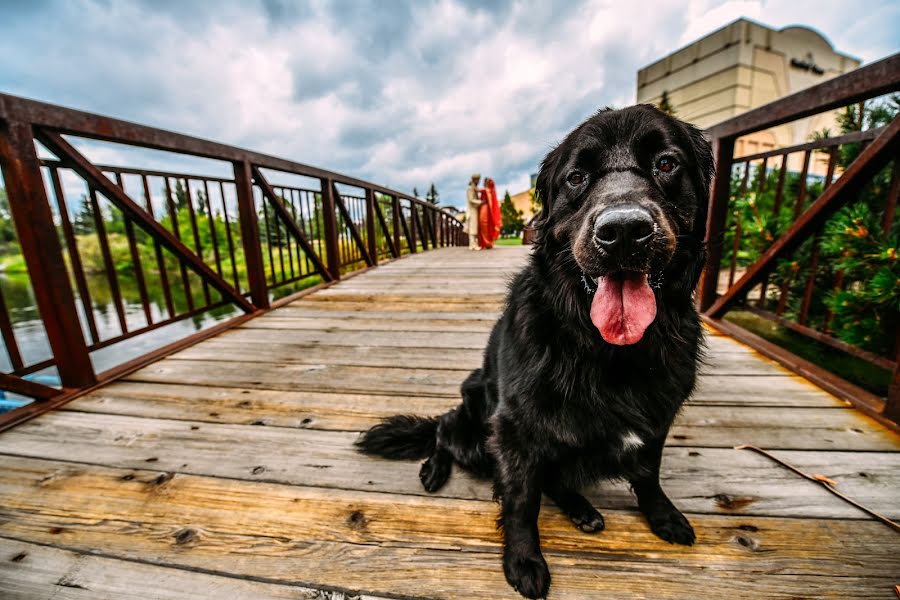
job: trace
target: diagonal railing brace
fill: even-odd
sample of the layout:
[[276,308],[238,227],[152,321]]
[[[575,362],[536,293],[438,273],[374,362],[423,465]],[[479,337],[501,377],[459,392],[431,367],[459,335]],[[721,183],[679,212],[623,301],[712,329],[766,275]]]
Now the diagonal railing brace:
[[310,259],[318,273],[324,281],[329,282],[333,279],[324,264],[286,208],[282,200],[275,192],[258,167],[252,166],[253,179],[260,188],[288,229]]
[[242,308],[245,312],[250,313],[256,310],[240,293],[220,277],[189,249],[158,222],[152,218],[121,189],[111,181],[58,133],[41,129],[35,129],[35,137],[49,149],[125,213],[137,224],[179,258],[186,262],[190,268],[227,298]]
[[795,249],[813,234],[830,217],[848,203],[861,188],[891,160],[897,158],[900,141],[900,117],[896,117],[860,154],[837,181],[827,188],[822,194],[795,222],[747,271],[743,276],[712,304],[705,314],[714,318],[720,316],[736,300],[744,294],[768,272],[774,267],[775,260]]

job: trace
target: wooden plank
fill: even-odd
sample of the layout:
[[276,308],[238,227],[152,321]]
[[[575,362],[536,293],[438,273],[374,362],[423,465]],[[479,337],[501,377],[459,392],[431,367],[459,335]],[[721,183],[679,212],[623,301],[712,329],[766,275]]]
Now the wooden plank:
[[[161,477],[159,472],[93,468],[9,458],[0,474],[0,492],[8,521],[1,526],[5,534],[40,543],[64,545],[79,552],[101,547],[108,556],[152,555],[156,563],[217,572],[224,569],[239,576],[407,595],[447,598],[474,597],[515,597],[505,584],[499,562],[499,537],[494,522],[496,507],[492,502],[410,497],[262,484],[187,476]],[[900,540],[878,523],[710,516],[693,516],[699,544],[692,548],[665,544],[652,535],[638,514],[610,513],[606,532],[590,537],[577,530],[556,510],[548,507],[541,515],[542,543],[555,578],[554,598],[581,598],[586,594],[613,597],[646,593],[653,597],[703,597],[712,590],[734,596],[752,580],[755,593],[807,595],[813,590],[874,594],[891,588],[887,575],[896,569]]]
[[332,305],[323,306],[323,303],[310,303],[302,304],[298,302],[281,307],[277,310],[260,316],[259,318],[337,318],[350,320],[361,325],[371,321],[396,320],[401,322],[439,320],[486,321],[492,324],[500,317],[502,305],[486,305],[483,310],[474,310],[470,307],[454,310],[450,307],[442,307],[446,310],[435,310],[423,309],[419,303],[412,303],[403,309],[398,309],[392,305],[391,307],[374,307],[370,304],[349,304],[349,308],[342,308]]
[[[422,395],[457,398],[459,387],[467,375],[467,370],[369,367],[313,363],[273,363],[232,361],[182,360],[170,359],[155,363],[127,376],[125,380],[155,383],[175,383],[253,389],[323,391],[411,396]],[[742,394],[747,398],[765,399],[768,405],[779,406],[782,398],[788,399],[797,396],[805,398],[831,398],[822,391],[801,379],[779,375],[751,375],[745,376],[701,375],[699,385],[705,395],[715,395],[725,404],[731,403],[730,399]]]
[[[311,391],[282,391],[238,389],[122,382],[81,398],[68,406],[68,410],[216,423],[255,424],[335,431],[361,431],[392,415],[401,414],[440,415],[460,403],[457,397],[426,397],[332,393]],[[746,443],[768,448],[813,449],[892,450],[892,437],[849,410],[828,408],[767,407],[764,411],[757,406],[724,406],[690,403],[680,414],[671,433],[670,446],[730,447]]]
[[[313,343],[344,346],[402,347],[413,348],[467,348],[483,351],[488,339],[488,330],[481,333],[469,332],[421,332],[397,330],[393,332],[378,331],[306,330],[297,330],[290,332],[288,340],[278,334],[259,330],[233,329],[217,337],[221,339],[228,339],[232,336],[238,336],[243,340],[257,340],[269,343],[288,341],[292,343]],[[724,337],[708,337],[707,342],[707,356],[734,352],[746,354],[755,354],[753,351]]]
[[[194,600],[200,596],[211,598],[227,598],[231,600],[273,600],[307,598],[336,600],[343,597],[284,582],[277,584],[223,576],[135,562],[128,557],[124,560],[71,551],[0,537],[0,582],[5,600],[33,600],[37,599],[70,600],[126,599],[143,600]],[[378,600],[372,596],[365,596],[365,600]],[[85,552],[98,552],[92,548]]]
[[[252,424],[348,431],[358,430],[380,418],[401,413],[438,414],[458,404],[459,397],[381,395],[299,390],[262,390],[246,388],[121,381],[101,388],[65,406],[67,410],[217,423]],[[727,388],[716,390],[702,385],[688,406],[692,418],[700,414],[699,407],[723,405],[752,407],[757,410],[774,406],[785,409],[783,405],[841,409],[847,406],[824,393],[803,395],[794,394],[775,400],[776,405],[764,395],[735,395]],[[729,437],[726,423],[721,425],[725,439]],[[716,382],[722,378],[701,380]]]
[[[271,336],[243,335],[236,331],[235,335],[223,338],[217,337],[173,355],[175,359],[258,362],[347,365],[367,366],[412,367],[435,369],[458,369],[469,370],[480,367],[483,361],[483,351],[475,349],[443,348],[419,348],[352,346],[332,346],[313,343],[296,343],[280,340],[278,344],[272,344]],[[709,357],[701,368],[701,373],[723,375],[770,375],[791,376],[789,371],[769,360],[749,358],[743,353],[719,353]],[[352,330],[352,318],[343,323],[335,325],[334,330]]]
[[[357,433],[163,420],[64,411],[49,414],[0,435],[0,453],[125,468],[148,468],[197,475],[343,489],[378,491],[410,495],[425,495],[418,478],[418,461],[396,462],[361,456],[352,446]],[[666,449],[663,467],[663,484],[674,502],[687,511],[698,513],[847,518],[867,518],[862,512],[756,453],[725,448],[670,447]],[[878,511],[899,515],[895,492],[900,482],[900,452],[777,451],[778,455],[799,467],[834,478],[843,492]],[[440,495],[449,497],[491,499],[490,483],[476,480],[457,469]],[[590,497],[603,508],[634,508],[634,499],[626,483],[604,483],[588,491]],[[223,455],[223,446],[236,449]]]
[[465,332],[483,333],[490,332],[494,324],[494,320],[431,319],[427,320],[421,319],[349,319],[337,317],[294,317],[276,313],[270,316],[253,319],[245,324],[243,328],[286,330],[321,330],[392,331]]
[[445,301],[432,303],[411,299],[400,300],[389,303],[383,303],[376,305],[370,302],[345,302],[337,300],[323,302],[316,299],[318,294],[312,294],[279,308],[279,311],[290,311],[296,308],[309,314],[328,314],[332,311],[343,311],[361,313],[375,312],[382,315],[405,314],[409,319],[414,314],[421,312],[427,314],[443,313],[450,314],[477,314],[488,313],[499,317],[503,308],[502,300],[494,302],[484,302],[474,298],[472,302],[449,302]]
[[335,288],[329,288],[321,290],[308,298],[314,301],[328,301],[332,300],[362,302],[371,302],[376,301],[381,303],[406,302],[413,301],[431,303],[502,303],[505,299],[505,290],[496,289],[492,292],[479,295],[473,293],[467,296],[459,296],[457,292],[437,287],[429,289],[410,290],[408,285],[394,290],[390,294],[377,290],[346,287]]

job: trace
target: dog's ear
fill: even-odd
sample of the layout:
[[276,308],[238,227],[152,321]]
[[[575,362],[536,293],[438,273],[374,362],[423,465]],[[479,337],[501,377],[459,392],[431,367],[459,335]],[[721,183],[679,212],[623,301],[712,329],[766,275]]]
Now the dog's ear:
[[555,194],[554,183],[556,176],[556,172],[559,161],[559,156],[561,155],[560,146],[557,146],[548,153],[542,161],[540,167],[535,186],[535,197],[537,202],[540,206],[540,210],[535,216],[532,225],[539,233],[547,223],[552,209],[552,205]]
[[682,123],[691,145],[695,161],[695,171],[692,175],[698,204],[693,233],[698,236],[701,241],[705,235],[707,216],[711,184],[715,175],[715,167],[711,145],[704,135],[703,131],[688,123]]
[[680,241],[679,244],[686,255],[681,263],[681,273],[674,286],[688,297],[692,294],[704,269],[706,260],[705,235],[711,185],[715,174],[715,167],[711,145],[701,130],[687,123],[681,122],[688,139],[695,163],[694,170],[691,174],[697,203],[694,225],[690,236]]

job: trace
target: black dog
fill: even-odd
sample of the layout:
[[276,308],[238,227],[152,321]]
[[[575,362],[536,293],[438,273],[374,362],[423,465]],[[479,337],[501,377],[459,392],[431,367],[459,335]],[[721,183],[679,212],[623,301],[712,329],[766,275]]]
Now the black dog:
[[704,236],[709,186],[714,170],[710,146],[698,130],[645,104],[621,110],[601,110],[569,134],[542,162],[536,188],[543,207],[537,221],[538,237],[529,263],[511,284],[505,311],[491,333],[482,368],[473,372],[462,385],[463,404],[439,418],[396,416],[368,430],[357,443],[363,452],[398,459],[426,458],[419,475],[427,491],[437,491],[448,479],[453,461],[480,476],[493,477],[495,494],[501,501],[500,523],[504,533],[504,570],[508,582],[526,598],[546,596],[551,576],[540,549],[537,519],[543,492],[584,532],[603,530],[604,518],[578,491],[602,478],[627,478],[654,533],[668,542],[690,545],[696,540],[692,527],[660,488],[659,473],[663,445],[675,415],[693,390],[701,343],[701,326],[691,297],[704,263]]

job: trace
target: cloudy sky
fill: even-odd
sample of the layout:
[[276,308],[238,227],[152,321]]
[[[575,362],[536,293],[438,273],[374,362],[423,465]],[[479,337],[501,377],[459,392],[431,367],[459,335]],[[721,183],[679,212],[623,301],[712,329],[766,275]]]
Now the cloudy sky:
[[238,145],[350,174],[406,191],[436,183],[444,203],[461,205],[467,176],[475,170],[494,177],[500,191],[523,191],[542,156],[563,134],[599,107],[634,103],[636,69],[743,15],[776,27],[802,23],[823,32],[838,49],[869,62],[900,50],[900,1],[836,1],[824,0],[768,1],[672,0],[660,2],[594,0],[478,2],[474,0],[294,2],[285,0],[205,1],[0,0],[0,91],[30,97]]

